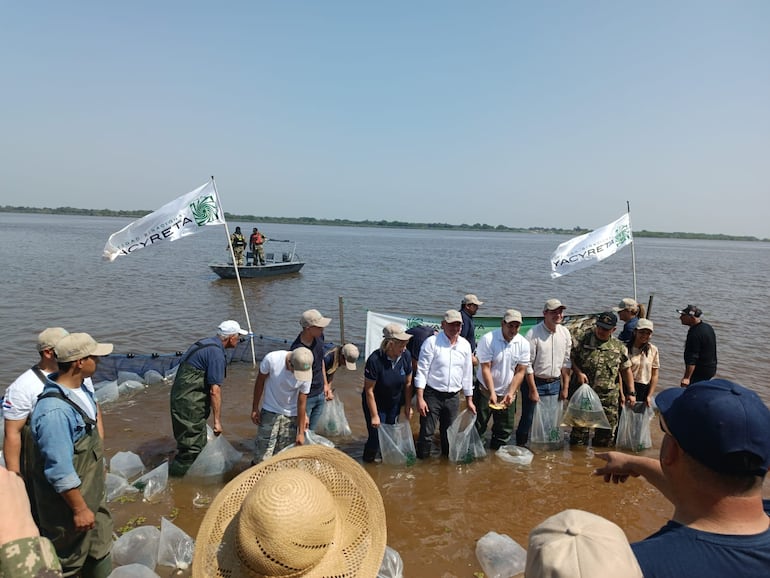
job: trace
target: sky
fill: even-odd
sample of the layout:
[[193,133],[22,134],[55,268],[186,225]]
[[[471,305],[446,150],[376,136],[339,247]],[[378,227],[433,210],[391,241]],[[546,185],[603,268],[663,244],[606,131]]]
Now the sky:
[[2,3],[0,111],[0,205],[152,210],[206,182],[213,174],[225,211],[263,216],[387,220],[522,227],[596,228],[619,218],[630,201],[633,230],[705,232],[770,237],[770,23],[770,3],[765,0],[563,1],[350,0],[262,1],[135,0],[126,2],[42,1]]

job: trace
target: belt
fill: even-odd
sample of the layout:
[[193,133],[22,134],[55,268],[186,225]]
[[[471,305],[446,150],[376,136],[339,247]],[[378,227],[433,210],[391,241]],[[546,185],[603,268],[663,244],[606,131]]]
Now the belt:
[[536,385],[541,385],[553,383],[553,382],[560,381],[560,377],[551,378],[549,377],[539,377],[535,376],[535,381]]
[[459,392],[460,390],[453,392],[448,392],[437,390],[437,389],[430,386],[431,385],[426,385],[426,388],[432,390],[433,393],[441,397],[446,398],[450,398],[456,396]]

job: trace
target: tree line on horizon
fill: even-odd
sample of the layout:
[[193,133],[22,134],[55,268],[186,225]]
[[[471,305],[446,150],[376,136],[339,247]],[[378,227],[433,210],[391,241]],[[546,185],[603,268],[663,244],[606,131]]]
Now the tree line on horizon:
[[[311,217],[273,217],[236,214],[225,212],[225,218],[230,221],[288,224],[299,224],[333,226],[373,227],[384,228],[485,231],[542,234],[556,234],[576,236],[590,232],[592,230],[577,226],[570,229],[549,227],[531,227],[525,228],[500,225],[495,226],[481,223],[470,224],[428,223],[420,223],[400,221],[373,220],[326,219]],[[81,209],[72,207],[42,208],[4,205],[0,207],[0,212],[65,215],[140,218],[154,211],[148,210]],[[634,237],[719,240],[770,242],[770,239],[751,236],[730,235],[718,233],[659,232],[643,230],[633,230]]]

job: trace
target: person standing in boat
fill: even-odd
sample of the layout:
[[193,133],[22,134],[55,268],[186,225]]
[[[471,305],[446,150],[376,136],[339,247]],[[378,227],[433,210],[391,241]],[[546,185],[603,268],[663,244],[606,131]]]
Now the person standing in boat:
[[689,326],[684,351],[685,372],[680,382],[680,387],[686,387],[693,383],[708,380],[715,376],[717,368],[717,346],[715,333],[711,325],[702,321],[701,317],[702,313],[701,309],[692,305],[688,305],[684,309],[676,311],[680,314],[680,324]]
[[651,400],[657,386],[659,369],[660,365],[658,348],[650,341],[653,331],[653,322],[643,318],[638,321],[631,344],[629,346],[629,357],[631,361],[631,370],[633,375],[636,395],[636,400],[646,402],[647,406],[651,406]]
[[331,322],[331,318],[325,318],[316,308],[304,311],[300,319],[301,331],[290,347],[291,351],[303,346],[313,351],[313,372],[310,392],[308,394],[306,412],[309,419],[309,429],[313,431],[321,415],[326,401],[333,399],[333,394],[326,378],[324,358],[324,329]]
[[265,265],[266,262],[263,244],[267,241],[267,237],[255,227],[254,228],[249,240],[249,244],[252,254],[252,265],[256,266],[259,265]]
[[239,226],[237,226],[230,240],[235,258],[235,264],[240,267],[244,265],[244,254],[246,247],[246,242]]
[[173,431],[177,444],[177,453],[169,468],[169,475],[180,477],[186,473],[207,443],[206,423],[209,416],[213,412],[213,431],[216,436],[222,434],[221,413],[221,389],[225,376],[227,363],[225,349],[235,348],[241,335],[248,335],[235,320],[226,320],[219,325],[215,336],[202,339],[191,346],[182,358],[170,394],[170,409]]

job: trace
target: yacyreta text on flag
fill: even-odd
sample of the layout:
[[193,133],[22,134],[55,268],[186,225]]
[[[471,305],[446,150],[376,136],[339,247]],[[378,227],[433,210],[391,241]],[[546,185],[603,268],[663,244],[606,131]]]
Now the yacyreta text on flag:
[[633,242],[629,214],[627,213],[614,222],[588,233],[571,239],[559,245],[551,257],[551,277],[556,278],[592,265],[609,257],[625,246]]
[[159,209],[133,222],[110,236],[103,250],[103,259],[113,262],[118,256],[130,254],[140,249],[176,240],[199,232],[203,226],[224,224],[225,220],[212,180],[198,188],[170,202]]

